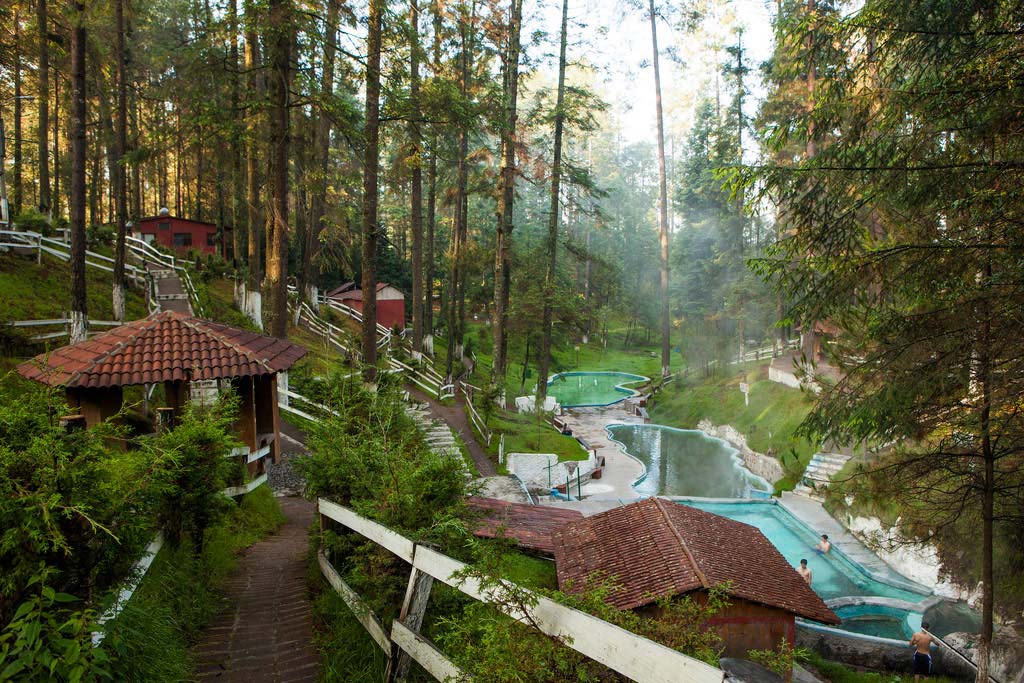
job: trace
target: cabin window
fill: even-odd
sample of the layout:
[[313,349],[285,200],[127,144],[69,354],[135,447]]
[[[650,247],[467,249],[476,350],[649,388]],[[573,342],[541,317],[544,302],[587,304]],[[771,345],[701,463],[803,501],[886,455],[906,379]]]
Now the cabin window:
[[170,222],[159,222],[158,225],[158,229],[161,230],[169,230],[171,225]]
[[213,247],[217,246],[217,240],[215,231],[207,233],[206,246]]
[[173,238],[173,243],[175,247],[188,247],[192,245],[192,237],[191,233],[174,233]]

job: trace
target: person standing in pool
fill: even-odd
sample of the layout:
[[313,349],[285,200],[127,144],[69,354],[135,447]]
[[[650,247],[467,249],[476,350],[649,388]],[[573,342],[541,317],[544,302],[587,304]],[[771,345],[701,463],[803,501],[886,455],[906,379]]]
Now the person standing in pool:
[[913,669],[915,681],[919,681],[920,676],[929,676],[931,672],[932,661],[930,653],[930,648],[935,639],[927,630],[929,627],[929,622],[922,622],[922,627],[920,631],[914,633],[910,641],[910,645],[916,648],[913,658]]
[[829,552],[831,548],[831,542],[830,542],[827,534],[821,534],[821,542],[816,546],[815,550],[819,553],[824,554]]
[[801,559],[799,568],[797,570],[800,575],[804,580],[809,587],[812,582],[812,571],[809,569],[807,559]]

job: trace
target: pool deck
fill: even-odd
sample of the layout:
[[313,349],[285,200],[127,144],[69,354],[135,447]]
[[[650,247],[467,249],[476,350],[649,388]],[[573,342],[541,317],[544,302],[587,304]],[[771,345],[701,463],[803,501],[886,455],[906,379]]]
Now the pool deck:
[[629,501],[641,498],[632,487],[633,482],[642,476],[645,470],[643,464],[623,452],[616,443],[610,440],[605,427],[611,424],[643,424],[643,419],[632,414],[632,403],[628,400],[607,407],[597,408],[568,408],[561,417],[572,430],[573,435],[581,438],[606,459],[601,479],[590,481],[582,488],[586,501],[607,501],[616,503],[620,500]]

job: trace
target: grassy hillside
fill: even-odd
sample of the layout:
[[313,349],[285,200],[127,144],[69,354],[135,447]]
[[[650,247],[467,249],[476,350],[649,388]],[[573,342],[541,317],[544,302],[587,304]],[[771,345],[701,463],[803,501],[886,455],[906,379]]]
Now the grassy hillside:
[[[682,428],[695,428],[700,420],[707,419],[718,425],[729,424],[744,434],[750,447],[755,451],[766,452],[771,448],[778,454],[789,477],[778,485],[782,489],[791,488],[814,452],[816,447],[805,439],[794,437],[794,432],[812,407],[812,398],[798,390],[767,380],[767,362],[731,367],[732,372],[724,377],[715,377],[705,380],[679,380],[668,385],[659,393],[651,415],[652,422]],[[750,385],[750,405],[746,406],[738,385],[746,380]]]
[[[35,257],[20,256],[8,253],[0,253],[0,298],[3,302],[3,317],[5,321],[59,318],[70,308],[71,264],[44,253],[42,264],[37,264]],[[88,290],[87,301],[89,318],[112,321],[112,274],[95,268],[87,267],[86,272]],[[128,319],[142,318],[147,314],[143,290],[129,286],[127,293],[126,312]]]

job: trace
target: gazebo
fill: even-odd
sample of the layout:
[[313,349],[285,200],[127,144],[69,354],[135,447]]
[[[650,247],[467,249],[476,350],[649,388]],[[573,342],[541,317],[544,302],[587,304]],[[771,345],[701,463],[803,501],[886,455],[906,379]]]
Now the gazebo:
[[191,395],[201,388],[229,387],[240,396],[240,410],[236,427],[237,435],[247,446],[246,461],[252,474],[263,472],[265,457],[275,461],[280,453],[277,374],[286,371],[306,353],[306,349],[293,343],[172,311],[161,311],[83,341],[38,356],[19,365],[18,372],[25,377],[53,387],[63,387],[70,406],[77,409],[89,428],[118,413],[123,405],[123,387],[163,385],[167,413],[172,417],[184,408]]

